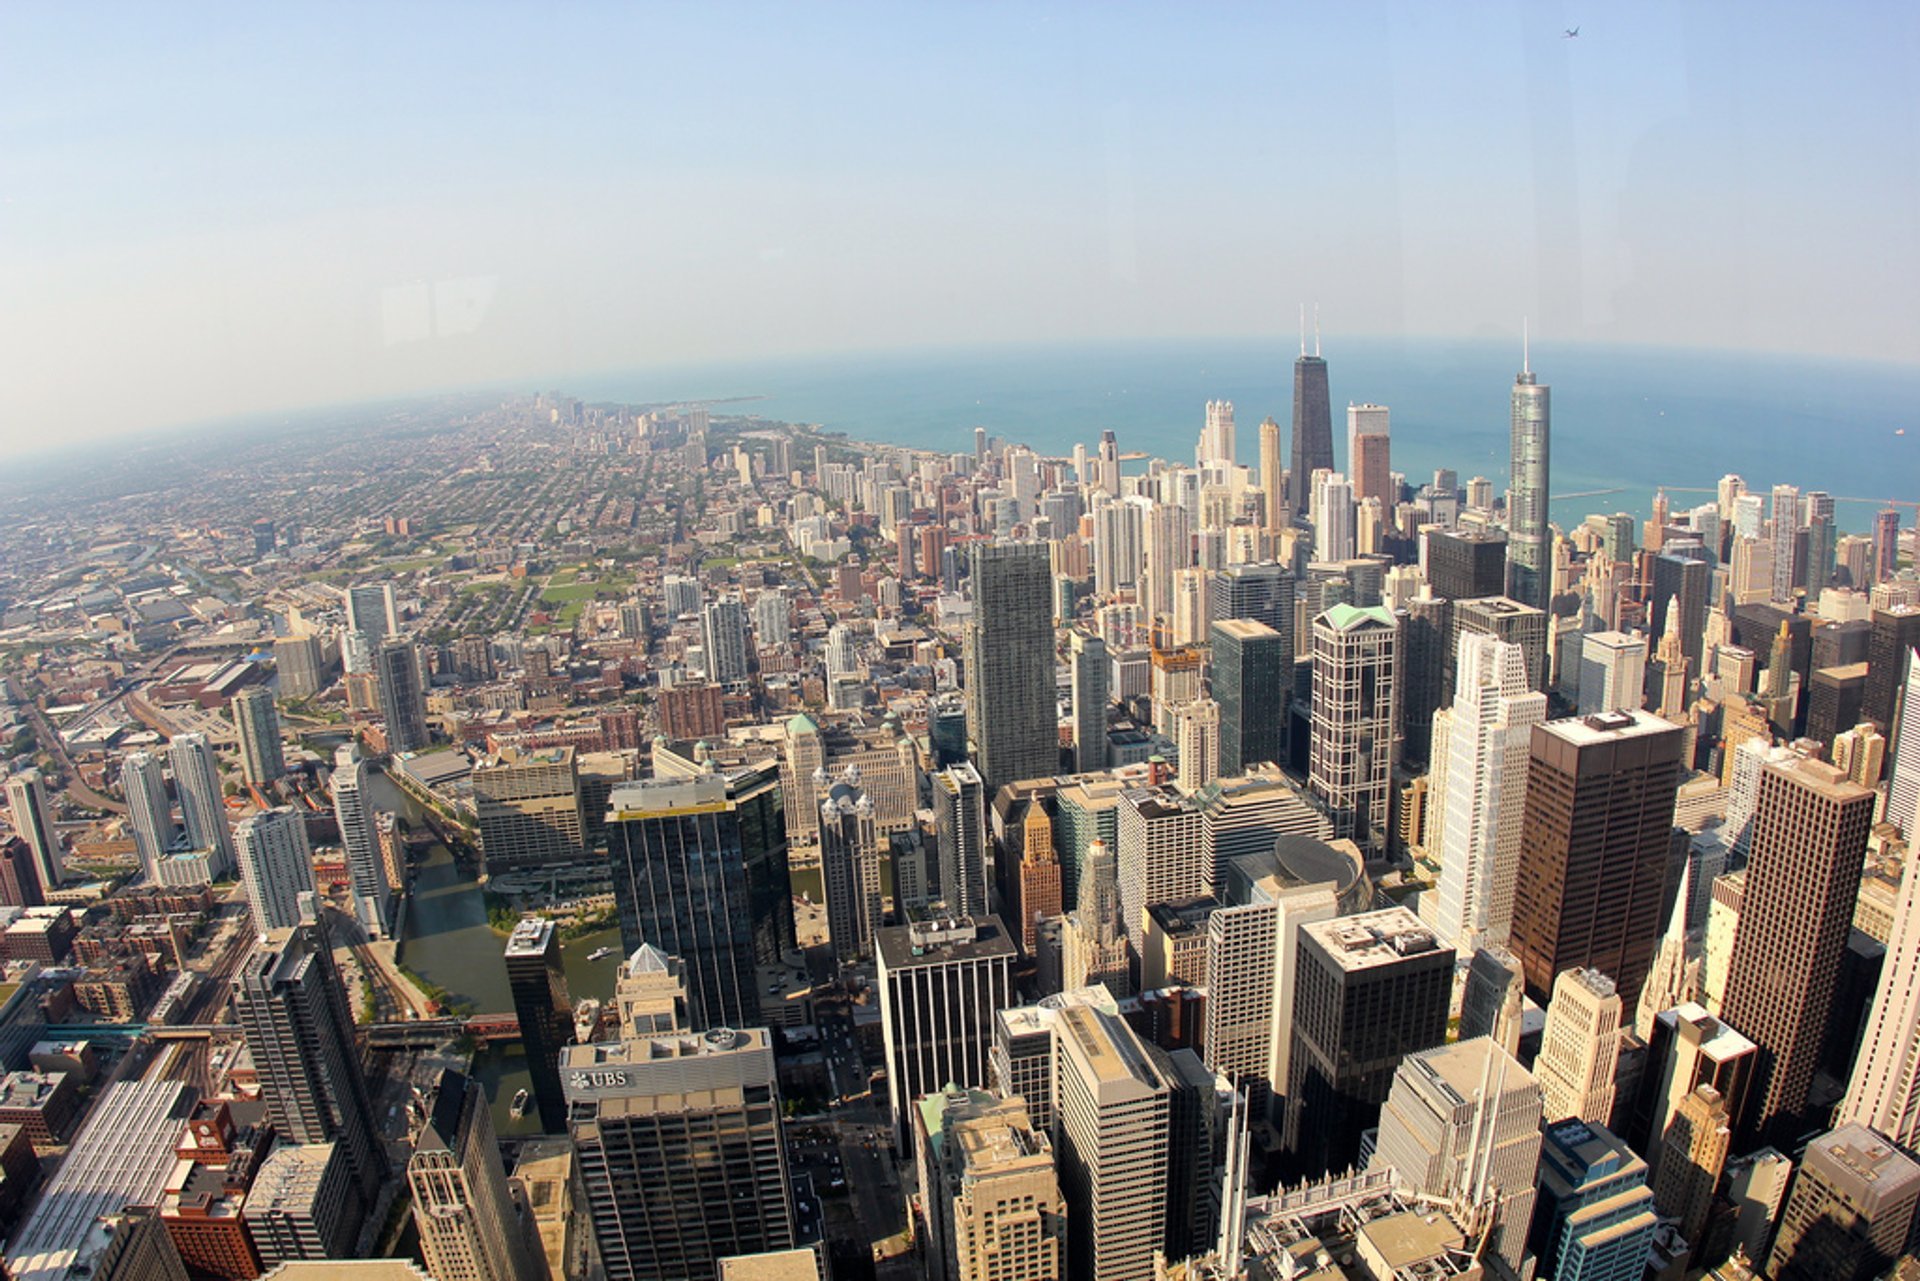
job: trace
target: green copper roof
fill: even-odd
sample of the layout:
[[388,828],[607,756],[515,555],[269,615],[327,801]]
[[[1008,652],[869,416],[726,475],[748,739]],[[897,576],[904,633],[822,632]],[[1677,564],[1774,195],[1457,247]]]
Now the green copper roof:
[[1397,626],[1391,612],[1383,606],[1361,608],[1342,602],[1326,610],[1321,617],[1337,630],[1346,631],[1366,622],[1376,623],[1389,627]]

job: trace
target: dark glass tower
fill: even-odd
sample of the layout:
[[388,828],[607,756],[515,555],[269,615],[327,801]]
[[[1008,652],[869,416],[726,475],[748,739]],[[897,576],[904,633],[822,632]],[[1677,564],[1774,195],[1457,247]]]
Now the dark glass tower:
[[1271,627],[1255,619],[1228,619],[1212,623],[1211,636],[1213,661],[1212,694],[1220,709],[1219,772],[1222,777],[1238,776],[1256,761],[1284,761],[1283,732],[1292,679],[1291,655],[1285,652],[1285,639]]
[[333,961],[331,942],[323,926],[310,918],[296,927],[267,931],[231,981],[235,1014],[255,1063],[270,1118],[281,1137],[299,1144],[337,1143],[344,1147],[351,1176],[354,1206],[373,1203],[389,1169],[356,1046],[345,989]]
[[1552,547],[1548,524],[1550,431],[1550,387],[1538,383],[1523,355],[1523,369],[1513,385],[1511,409],[1511,475],[1508,505],[1508,596],[1542,610],[1548,609],[1552,578]]
[[973,615],[963,639],[968,729],[978,755],[975,762],[990,796],[1006,783],[1056,774],[1060,765],[1052,603],[1052,572],[1046,543],[975,543],[969,552]]
[[552,921],[530,915],[517,923],[506,945],[504,959],[534,1096],[544,1133],[564,1133],[568,1117],[557,1064],[561,1049],[574,1041],[571,1003],[564,975],[558,931]]
[[610,867],[625,953],[647,943],[685,962],[691,1013],[696,1029],[757,1026],[761,1022],[755,982],[756,966],[774,963],[795,946],[785,827],[777,766],[771,763],[681,779],[655,780],[616,787],[609,800],[608,831]]
[[1295,652],[1294,615],[1297,584],[1292,570],[1275,562],[1230,565],[1209,577],[1209,617],[1216,622],[1229,619],[1252,619],[1263,623],[1280,634],[1290,663]]
[[1309,357],[1303,348],[1294,368],[1294,381],[1291,465],[1287,489],[1289,505],[1297,521],[1303,519],[1310,508],[1313,472],[1317,469],[1334,470],[1333,435],[1326,363],[1319,354],[1316,321],[1315,353]]

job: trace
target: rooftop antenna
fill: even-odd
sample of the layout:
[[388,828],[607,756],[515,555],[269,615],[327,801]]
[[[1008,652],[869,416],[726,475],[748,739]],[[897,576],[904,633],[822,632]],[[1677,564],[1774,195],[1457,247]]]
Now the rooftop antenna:
[[1321,356],[1320,341],[1320,326],[1317,301],[1314,307],[1314,355],[1316,359]]
[[1530,374],[1530,348],[1529,323],[1527,318],[1523,316],[1523,374]]
[[1306,347],[1306,303],[1300,302],[1300,356],[1304,358],[1307,354]]

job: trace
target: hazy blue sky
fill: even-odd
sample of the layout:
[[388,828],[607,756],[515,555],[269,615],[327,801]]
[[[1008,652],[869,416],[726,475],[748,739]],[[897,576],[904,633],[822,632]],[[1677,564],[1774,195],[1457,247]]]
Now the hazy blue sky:
[[35,444],[261,409],[677,362],[955,342],[1268,333],[1291,345],[1299,299],[1318,299],[1329,331],[1450,335],[1515,331],[1522,313],[1555,338],[1791,349],[1911,361],[1920,350],[1920,5],[1574,3],[1227,5],[371,5],[42,4],[11,0],[0,22],[0,444]]

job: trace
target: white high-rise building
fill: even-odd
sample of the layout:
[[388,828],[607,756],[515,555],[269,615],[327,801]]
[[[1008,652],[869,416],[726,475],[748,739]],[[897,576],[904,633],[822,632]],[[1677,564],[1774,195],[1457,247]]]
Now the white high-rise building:
[[889,1100],[898,1145],[904,1152],[911,1139],[910,1118],[916,1099],[950,1085],[984,1088],[990,1077],[989,1060],[997,1012],[1015,1005],[1012,970],[1019,949],[999,918],[991,915],[974,918],[935,918],[875,931],[876,985],[879,989],[884,1053],[889,1080]]
[[880,874],[881,848],[874,801],[861,789],[858,768],[851,768],[830,784],[823,770],[815,779],[816,792],[825,793],[820,803],[821,859],[829,938],[835,959],[844,965],[871,953],[873,932],[882,922]]
[[1583,636],[1581,643],[1578,710],[1581,716],[1613,711],[1638,711],[1643,704],[1648,650],[1646,638],[1639,634],[1603,630]]
[[1383,1110],[1370,1169],[1392,1168],[1403,1188],[1414,1194],[1493,1210],[1493,1247],[1518,1275],[1535,1200],[1535,1175],[1541,1144],[1542,1096],[1534,1077],[1492,1039],[1482,1036],[1413,1053],[1400,1062]]
[[1350,560],[1355,553],[1355,521],[1353,487],[1343,473],[1316,473],[1315,480],[1313,517],[1314,531],[1314,560],[1326,562]]
[[1093,565],[1096,595],[1106,599],[1121,590],[1138,586],[1144,561],[1144,516],[1151,504],[1148,499],[1135,497],[1111,501],[1094,508]]
[[1305,881],[1270,853],[1243,856],[1232,863],[1221,887],[1223,903],[1207,917],[1207,1000],[1204,1013],[1206,1064],[1247,1092],[1257,1112],[1285,1088],[1291,1064],[1293,989],[1297,973],[1299,925],[1334,918],[1340,911],[1338,880]]
[[1236,460],[1234,406],[1231,401],[1211,400],[1206,403],[1205,422],[1197,452],[1197,464],[1203,469],[1210,465],[1232,467]]
[[1771,600],[1779,604],[1793,601],[1793,574],[1795,537],[1800,527],[1801,504],[1797,488],[1790,485],[1775,485],[1772,491],[1769,532],[1771,548]]
[[1133,1281],[1153,1275],[1154,1255],[1163,1245],[1170,1173],[1169,1122],[1172,1088],[1124,1020],[1082,1005],[1062,1011],[1055,1022],[1060,1183],[1068,1208],[1070,1263],[1063,1275],[1090,1281]]
[[1118,809],[1116,854],[1122,929],[1138,951],[1143,936],[1145,911],[1148,905],[1202,894],[1211,876],[1202,809],[1169,788],[1134,788],[1123,793]]
[[371,937],[385,938],[391,933],[392,915],[391,894],[379,848],[370,804],[364,792],[366,768],[351,746],[338,748],[332,780],[335,812],[354,900],[356,916]]
[[240,874],[249,899],[258,933],[297,926],[301,921],[300,895],[316,891],[311,850],[302,816],[292,808],[283,806],[250,816],[240,823],[235,831]]
[[1184,508],[1163,503],[1151,503],[1145,508],[1143,521],[1144,563],[1141,596],[1151,618],[1171,620],[1174,611],[1175,589],[1178,574],[1192,564],[1192,540],[1189,516]]
[[1177,784],[1188,795],[1196,792],[1219,776],[1220,728],[1220,707],[1213,699],[1203,698],[1179,706],[1174,712],[1178,758]]
[[1441,863],[1434,928],[1464,955],[1487,942],[1505,945],[1510,932],[1519,861],[1532,728],[1547,718],[1547,696],[1530,690],[1524,649],[1487,635],[1462,633],[1457,642],[1455,694],[1451,707],[1434,713],[1428,846],[1439,851]]
[[40,772],[37,768],[28,768],[9,776],[6,781],[6,792],[13,828],[29,847],[43,893],[58,886],[64,875],[62,852]]
[[1545,1118],[1550,1123],[1573,1117],[1592,1123],[1605,1124],[1613,1109],[1621,1027],[1622,1003],[1613,980],[1594,969],[1567,969],[1556,976],[1534,1071],[1541,1089]]
[[227,822],[216,756],[204,734],[190,733],[177,736],[169,744],[169,755],[190,849],[210,851],[208,872],[217,878],[224,875],[233,866],[234,850],[231,830]]
[[1899,698],[1891,735],[1891,762],[1883,818],[1898,829],[1911,847],[1920,843],[1920,765],[1920,652],[1910,651],[1907,657],[1907,675]]
[[128,819],[139,860],[150,880],[158,884],[160,862],[175,845],[178,838],[167,793],[161,761],[150,753],[140,750],[128,755],[122,763],[121,782],[128,806]]
[[1852,1122],[1864,1124],[1909,1150],[1920,1143],[1920,878],[1910,864],[1897,896],[1892,928],[1866,1030],[1859,1049],[1847,1095],[1834,1119],[1836,1126]]

